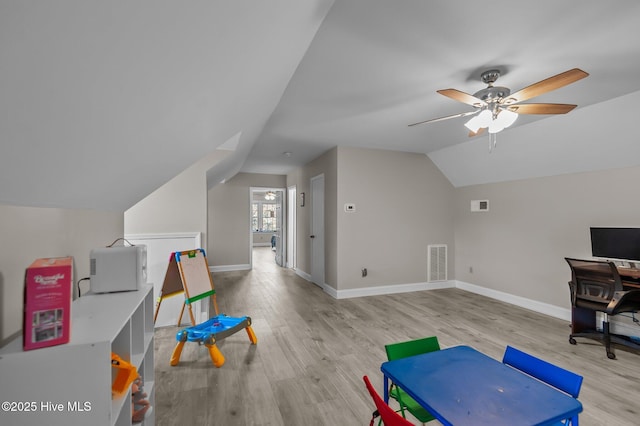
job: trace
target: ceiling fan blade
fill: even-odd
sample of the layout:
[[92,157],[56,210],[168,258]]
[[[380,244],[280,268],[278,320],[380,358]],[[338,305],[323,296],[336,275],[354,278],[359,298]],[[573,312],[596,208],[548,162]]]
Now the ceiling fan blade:
[[589,74],[577,68],[575,68],[533,84],[510,95],[504,102],[504,104],[512,104],[526,100],[560,88],[577,81],[588,76]]
[[455,100],[478,108],[486,105],[486,102],[476,97],[464,92],[460,91],[456,89],[443,89],[441,90],[437,90],[437,93],[441,93],[440,94]]
[[544,103],[533,103],[531,104],[521,104],[511,105],[506,108],[509,110],[515,112],[519,114],[564,114],[569,112],[574,109],[578,105],[566,104]]
[[467,116],[470,115],[477,113],[479,111],[469,111],[471,112],[467,112],[446,116],[442,117],[423,121],[407,125],[409,126],[409,127],[421,124],[447,120],[449,119]]

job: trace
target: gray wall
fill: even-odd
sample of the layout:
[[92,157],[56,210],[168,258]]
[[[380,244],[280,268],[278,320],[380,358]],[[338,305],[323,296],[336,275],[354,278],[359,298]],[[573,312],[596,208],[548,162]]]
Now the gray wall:
[[[70,256],[74,256],[74,294],[77,279],[89,276],[89,250],[98,247],[104,247],[123,235],[123,212],[108,212],[91,210],[27,207],[0,205],[0,271],[0,343],[22,329],[23,313],[23,297],[25,270],[36,258]],[[83,282],[83,290],[87,283]]]
[[[454,266],[454,240],[452,208],[453,204],[453,187],[427,156],[421,154],[407,153],[370,149],[338,148],[338,178],[337,226],[338,281],[340,290],[385,285],[423,283],[427,281],[427,245],[432,244],[447,244],[449,252],[448,271],[449,280],[453,278]],[[344,211],[344,203],[356,203],[356,211],[348,213]],[[367,267],[368,277],[361,277],[361,267]]]
[[[564,257],[591,257],[589,226],[640,227],[640,198],[635,194],[640,177],[640,166],[606,171],[589,172],[459,188],[455,190],[455,207],[452,213],[455,217],[456,279],[491,289],[566,308],[570,306],[568,284],[570,273]],[[475,199],[489,199],[489,212],[470,213],[470,201]]]
[[[296,185],[298,194],[305,192],[309,201],[310,179],[319,174],[325,175],[325,284],[338,291],[386,285],[423,283],[427,281],[427,244],[447,244],[450,250],[449,267],[449,279],[453,278],[454,267],[453,252],[454,239],[452,210],[453,198],[453,187],[426,155],[371,149],[339,147],[329,151],[305,166],[287,175],[287,186]],[[310,275],[311,266],[309,237],[310,231],[310,203],[301,208],[297,202],[297,269]],[[344,203],[356,203],[356,211],[350,214],[344,211]],[[366,267],[370,273],[364,279],[361,275],[361,267]]]
[[250,187],[285,188],[286,180],[284,175],[274,175],[239,173],[233,178],[210,189],[207,196],[207,202],[208,256],[210,266],[227,266],[246,265],[250,264],[251,251],[250,246]]
[[201,232],[203,247],[208,254],[207,239],[207,201],[208,193],[206,172],[229,155],[230,151],[216,150],[204,158],[198,161],[130,208],[124,213],[125,234],[158,234],[188,232]]
[[[337,262],[338,257],[337,226],[337,199],[338,177],[337,169],[338,147],[326,152],[303,167],[295,170],[287,176],[287,186],[296,186],[298,198],[296,205],[296,246],[297,252],[296,256],[297,270],[309,275],[311,274],[311,258],[310,245],[311,225],[310,218],[312,202],[310,187],[310,179],[319,175],[324,175],[324,210],[325,248],[324,252],[325,266],[325,283],[334,289],[338,289]],[[300,206],[300,193],[306,194],[305,206]]]

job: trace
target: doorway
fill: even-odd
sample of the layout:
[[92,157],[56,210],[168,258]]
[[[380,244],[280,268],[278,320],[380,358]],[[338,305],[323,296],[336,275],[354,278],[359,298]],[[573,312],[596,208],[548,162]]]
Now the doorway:
[[250,190],[250,248],[249,246],[251,267],[253,267],[253,251],[254,247],[269,247],[273,254],[275,263],[279,266],[283,267],[287,233],[285,227],[286,220],[284,207],[285,193],[285,188],[273,188],[251,187]]
[[310,182],[311,204],[311,215],[310,219],[311,225],[310,245],[311,249],[311,281],[324,289],[324,271],[325,267],[324,250],[324,174],[312,177]]

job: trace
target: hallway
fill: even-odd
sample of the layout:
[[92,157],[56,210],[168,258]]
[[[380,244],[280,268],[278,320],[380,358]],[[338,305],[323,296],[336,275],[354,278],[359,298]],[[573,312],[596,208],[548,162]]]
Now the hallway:
[[264,246],[260,246],[256,247],[253,247],[252,254],[253,260],[253,268],[254,272],[261,273],[267,273],[278,272],[281,268],[275,261],[275,253],[270,247]]

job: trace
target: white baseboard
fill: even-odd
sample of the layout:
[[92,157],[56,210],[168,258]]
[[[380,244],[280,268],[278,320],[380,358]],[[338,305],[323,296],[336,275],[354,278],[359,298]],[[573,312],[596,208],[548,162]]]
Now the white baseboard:
[[[297,275],[315,285],[317,285],[311,280],[311,275],[299,269],[295,269],[295,271],[296,275]],[[327,293],[334,298],[338,298],[336,296],[336,290],[325,283],[326,284],[324,284],[320,286],[323,290],[323,291]]]
[[19,330],[14,333],[8,336],[2,340],[0,340],[0,348],[2,348],[7,345],[11,342],[18,338],[18,336],[22,335],[23,331]]
[[[524,308],[539,313],[571,322],[571,309],[567,308],[563,308],[514,295],[486,288],[472,284],[460,281],[456,281],[456,288],[478,294]],[[611,332],[614,333],[629,336],[640,336],[640,328],[631,323],[625,322],[625,318],[610,317]],[[596,327],[600,330],[603,317],[602,313],[596,315]]]
[[334,288],[326,284],[322,286],[323,290],[333,298],[335,299],[339,299],[338,295],[338,291]]
[[561,319],[570,321],[571,315],[571,311],[567,308],[563,308],[553,305],[533,300],[499,291],[456,280],[455,287],[467,291],[501,301],[527,309]]
[[[325,283],[322,287],[325,292],[335,299],[342,299],[359,297],[400,293],[419,291],[455,287],[455,281],[442,281],[442,282],[401,284],[378,286],[369,287],[354,289],[337,290]],[[302,278],[312,283],[311,276],[302,270],[296,269],[295,273]]]
[[295,271],[296,275],[297,275],[306,280],[310,282],[311,282],[311,276],[305,272],[299,269],[296,269]]
[[241,264],[237,265],[228,265],[210,266],[209,268],[211,272],[226,272],[235,271],[250,270],[251,266],[248,264]]
[[341,299],[379,295],[384,295],[420,291],[455,287],[455,282],[452,281],[429,282],[401,284],[378,286],[369,287],[354,289],[336,290],[331,287],[329,287],[332,291],[328,293],[337,299]]

